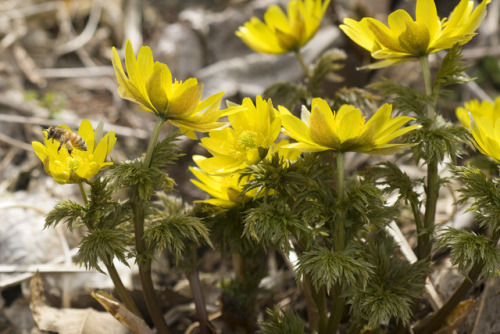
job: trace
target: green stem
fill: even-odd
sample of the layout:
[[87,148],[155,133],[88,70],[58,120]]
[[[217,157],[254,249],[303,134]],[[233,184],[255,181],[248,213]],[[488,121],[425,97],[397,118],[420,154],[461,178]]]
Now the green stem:
[[153,152],[159,137],[160,131],[162,127],[165,122],[165,119],[161,117],[158,117],[152,133],[152,135],[149,143],[148,146],[145,158],[143,163],[143,167],[146,169],[150,167],[151,160],[153,155]]
[[[426,94],[429,96],[432,94],[432,84],[430,68],[428,59],[428,55],[426,55],[419,58],[422,70],[423,75]],[[432,120],[434,120],[435,116],[435,105],[428,105],[427,110],[427,117]]]
[[87,195],[83,186],[83,183],[82,182],[78,182],[78,184],[82,197],[83,200],[85,205],[88,205],[88,200]]
[[321,334],[327,334],[328,332],[326,328],[327,328],[327,303],[324,289],[320,289],[320,291],[316,292],[313,286],[312,289],[313,297],[316,302],[317,307],[318,311],[318,318],[319,316],[318,322],[319,326],[318,327],[318,333]]
[[245,278],[245,270],[243,262],[243,258],[241,254],[239,253],[233,253],[232,256],[233,270],[235,274],[235,279],[239,281],[239,283],[243,283]]
[[[414,333],[419,334],[432,333],[440,329],[446,319],[458,305],[466,296],[472,287],[479,278],[484,267],[484,262],[480,260],[474,263],[467,276],[459,287],[443,306],[436,312],[429,317],[425,319],[414,327]],[[491,245],[494,246],[498,244],[500,237],[500,231],[496,231],[491,237]]]
[[335,247],[336,251],[340,251],[344,250],[345,228],[345,210],[340,208],[344,205],[345,188],[344,190],[344,152],[337,152],[336,158],[337,164],[337,206],[339,211],[338,213],[339,217],[335,237],[336,235],[336,243]]
[[125,287],[112,261],[109,261],[109,264],[105,264],[109,275],[113,282],[116,292],[126,308],[142,319],[143,318],[133,299],[128,291]]
[[[144,209],[146,202],[138,195],[138,186],[134,186],[132,199],[134,218],[134,229],[137,257],[137,261],[139,268],[139,274],[144,296],[150,315],[158,333],[163,334],[170,333],[165,321],[163,314],[154,289],[151,274],[151,255],[146,253],[148,253],[144,238],[144,226],[145,214]],[[150,168],[153,152],[157,142],[161,128],[166,120],[158,116],[148,147],[143,164],[144,169]]]
[[197,248],[194,244],[191,248],[191,258],[189,262],[189,267],[185,274],[188,280],[191,291],[193,298],[198,319],[200,324],[199,328],[200,334],[206,334],[215,333],[215,329],[208,319],[203,293],[199,277],[199,272],[196,267],[197,265]]
[[337,333],[341,322],[344,311],[345,305],[345,297],[340,297],[342,291],[339,285],[335,287],[334,292],[332,309],[333,311],[330,316],[328,320],[327,329],[327,333]]
[[[337,159],[337,213],[339,217],[337,223],[335,236],[336,240],[335,247],[335,251],[340,252],[344,250],[345,246],[345,209],[343,208],[345,195],[344,178],[344,152],[337,152],[336,161]],[[341,297],[341,285],[339,284],[334,287],[332,299],[332,311],[328,320],[326,333],[337,333],[341,321],[345,306],[345,297]]]
[[[419,230],[417,225],[418,242],[417,251],[417,255],[419,259],[429,259],[432,251],[432,242],[436,215],[440,184],[439,185],[438,165],[439,161],[435,158],[433,158],[428,162],[427,171],[427,184],[425,188],[426,196],[425,216],[424,217],[423,225]],[[431,74],[427,55],[420,57],[420,62],[422,70],[426,93],[429,97],[432,95],[432,87]],[[430,120],[428,127],[433,128],[436,117],[435,107],[436,109],[436,101],[435,101],[427,106],[427,116]]]
[[[132,312],[142,319],[142,316],[135,303],[128,291],[125,287],[111,259],[102,259],[106,266],[109,275],[114,285],[116,291],[120,299],[128,310]],[[79,182],[78,185],[85,205],[88,205],[88,198],[84,188],[82,182]],[[89,225],[88,228],[92,228]]]
[[300,64],[308,80],[308,81],[310,85],[312,77],[309,69],[301,53],[300,54],[300,50],[296,50],[294,53]]
[[192,294],[198,319],[200,324],[199,329],[201,334],[206,334],[215,333],[215,329],[208,319],[204,298],[199,278],[199,274],[198,270],[194,270],[189,273],[186,273]]
[[417,257],[420,259],[429,259],[431,254],[436,212],[437,210],[437,203],[440,185],[439,186],[438,163],[437,159],[433,159],[428,162],[427,171],[427,184],[425,188],[426,196],[426,206],[423,224],[423,228],[419,231],[417,231],[418,235]]
[[460,286],[445,304],[435,313],[413,328],[413,332],[416,334],[432,333],[436,331],[443,325],[445,320],[450,314],[465,297],[475,282],[479,277],[485,263],[475,263],[469,272],[468,277],[464,279],[464,280]]
[[[323,305],[320,300],[318,300],[311,282],[309,275],[304,274],[302,281],[303,290],[306,303],[307,314],[310,332],[324,333],[319,329],[325,326],[323,324],[319,318],[319,311]],[[326,310],[326,305],[324,305],[324,310]]]

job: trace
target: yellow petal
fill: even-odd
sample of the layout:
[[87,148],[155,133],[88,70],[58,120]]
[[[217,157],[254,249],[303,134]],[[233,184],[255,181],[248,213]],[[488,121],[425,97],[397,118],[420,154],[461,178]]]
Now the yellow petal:
[[[140,72],[140,76],[143,78],[149,78],[152,74],[153,73],[154,61],[152,52],[150,48],[146,46],[142,46],[139,51],[137,57],[137,65]],[[132,53],[133,55],[133,50]]]
[[[407,52],[400,46],[398,38],[399,36],[394,33],[386,26],[381,22],[375,19],[370,18],[366,18],[367,26],[373,33],[376,37],[377,43],[383,46],[388,49],[401,52]],[[400,14],[398,13],[405,12],[402,10],[398,10],[390,15],[391,16],[396,16]]]
[[311,114],[309,120],[309,131],[310,137],[314,142],[324,146],[329,147],[334,149],[339,147],[340,141],[338,134],[335,131],[335,119],[332,111],[328,105],[324,100],[316,98],[312,101]]
[[125,47],[125,62],[128,76],[130,80],[141,95],[142,96],[147,96],[146,88],[145,83],[142,78],[141,71],[138,65],[130,40],[127,40]]
[[440,23],[440,19],[437,13],[436,4],[435,6],[434,0],[417,0],[416,9],[416,21],[420,23],[427,28],[428,32],[431,37],[437,35],[440,29],[441,24]]
[[335,129],[339,140],[341,144],[342,143],[359,136],[361,132],[363,121],[360,110],[350,105],[342,105],[337,112],[335,123]]
[[171,73],[167,65],[156,62],[154,65],[152,74],[149,76],[149,80],[147,82],[147,93],[155,110],[155,114],[163,114],[166,112],[169,102],[168,93],[171,89],[172,81]]
[[312,139],[309,134],[309,129],[307,125],[303,123],[300,119],[292,115],[282,114],[282,125],[284,129],[284,133],[297,141],[304,143],[307,143],[311,145],[315,145]]
[[93,152],[95,143],[94,132],[93,128],[91,124],[88,120],[83,120],[80,125],[78,132],[78,134],[85,142],[87,146],[87,148],[89,152]]
[[102,139],[98,144],[96,149],[94,153],[94,161],[95,161],[99,163],[103,163],[106,159],[107,156],[109,155],[117,140],[117,139],[114,132],[108,132]]
[[[284,32],[290,32],[289,22],[287,17],[280,7],[276,5],[271,5],[267,10],[264,15],[264,20],[267,26],[273,27],[280,30]],[[289,8],[295,2],[290,0],[289,4]]]
[[203,89],[203,84],[196,82],[196,79],[191,78],[182,83],[180,87],[175,91],[175,95],[171,97],[168,108],[169,117],[176,118],[180,118],[186,115],[192,114],[195,110],[201,98]]
[[360,23],[350,18],[344,18],[344,24],[341,24],[339,27],[349,38],[362,47],[371,52],[375,51],[378,47],[375,41],[375,36],[373,32],[368,28],[366,19],[362,19]]

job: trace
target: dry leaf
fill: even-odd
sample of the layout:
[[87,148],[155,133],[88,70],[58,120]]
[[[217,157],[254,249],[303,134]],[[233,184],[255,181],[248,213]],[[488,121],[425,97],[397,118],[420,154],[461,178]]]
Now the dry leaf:
[[61,334],[127,334],[127,329],[109,314],[105,312],[99,312],[92,309],[58,309],[46,305],[43,289],[43,283],[38,272],[32,279],[30,283],[31,296],[30,299],[30,308],[39,331],[55,332]]
[[460,326],[460,325],[466,318],[471,312],[476,300],[471,299],[467,300],[461,301],[445,320],[445,325],[438,331],[434,334],[446,334],[451,333]]
[[92,298],[93,297],[112,315],[120,322],[129,329],[132,333],[143,334],[153,334],[153,331],[148,327],[146,323],[114,298],[114,297],[107,293],[103,291],[99,291],[92,294]]

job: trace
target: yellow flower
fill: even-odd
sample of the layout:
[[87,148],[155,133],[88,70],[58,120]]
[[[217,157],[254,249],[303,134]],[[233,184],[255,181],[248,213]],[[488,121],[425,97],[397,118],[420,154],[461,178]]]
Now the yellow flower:
[[[90,179],[100,171],[102,167],[113,164],[105,161],[116,142],[116,137],[114,132],[108,132],[97,144],[95,141],[95,134],[89,121],[83,120],[78,131],[78,136],[84,140],[87,146],[86,152],[75,147],[72,151],[70,156],[64,144],[58,152],[60,143],[51,139],[47,139],[47,130],[44,131],[45,145],[37,141],[31,142],[36,154],[44,164],[44,169],[46,173],[54,178],[54,180],[61,184],[72,183],[78,183]],[[61,125],[62,128],[71,131],[67,126]]]
[[292,115],[286,108],[278,106],[281,113],[284,132],[299,142],[290,144],[286,147],[295,148],[303,152],[316,152],[330,150],[343,152],[350,151],[380,155],[393,154],[409,144],[390,144],[389,142],[395,138],[419,127],[418,125],[399,128],[414,118],[403,116],[391,118],[392,105],[384,103],[367,123],[359,110],[351,105],[342,105],[337,112],[332,112],[327,102],[319,98],[315,98],[312,102],[312,113],[303,107],[300,119]]
[[264,15],[264,19],[265,23],[253,16],[250,21],[241,26],[235,34],[242,39],[245,44],[256,52],[272,54],[281,54],[298,50],[308,42],[315,34],[319,27],[330,0],[323,1],[321,0],[291,0],[288,4],[287,11],[288,17],[279,6],[275,5],[270,6]]
[[404,10],[397,10],[388,16],[388,26],[373,18],[364,18],[359,22],[349,18],[344,19],[344,23],[340,27],[351,39],[362,47],[371,52],[372,57],[382,61],[363,67],[366,68],[379,68],[388,66],[442,50],[451,48],[456,43],[462,45],[468,42],[475,34],[476,30],[486,15],[486,6],[491,0],[483,0],[473,11],[474,1],[462,0],[447,18],[439,19],[434,0],[417,0],[416,9],[416,21]]
[[225,208],[229,208],[250,201],[257,193],[257,189],[252,190],[243,195],[241,192],[248,178],[244,178],[240,180],[240,173],[235,173],[221,176],[215,175],[210,175],[202,169],[203,162],[208,158],[196,154],[193,159],[198,166],[198,168],[190,167],[191,171],[198,180],[191,179],[191,182],[214,198],[197,201]]
[[493,105],[491,102],[487,101],[480,102],[479,100],[475,99],[465,103],[464,107],[457,107],[456,112],[457,117],[463,126],[470,129],[471,127],[471,120],[469,114],[476,120],[482,117],[486,117],[492,125],[494,124],[496,119],[500,116],[500,96],[495,99]]
[[[225,208],[229,208],[241,204],[248,202],[252,199],[264,196],[264,192],[258,193],[257,189],[253,189],[242,195],[243,186],[248,182],[248,177],[242,178],[240,172],[222,175],[212,175],[204,169],[205,163],[209,158],[198,155],[192,157],[198,168],[190,167],[191,171],[199,180],[190,179],[192,183],[213,197],[214,198],[198,201]],[[290,142],[287,140],[282,140],[271,147],[268,157],[277,152],[282,159],[288,164],[296,160],[300,154],[300,151],[284,147]],[[272,189],[267,194],[273,194]]]
[[223,92],[215,94],[200,102],[202,94],[203,84],[199,83],[196,78],[190,78],[183,82],[175,79],[172,83],[172,75],[167,65],[159,62],[154,62],[150,47],[141,47],[136,58],[130,41],[127,41],[125,48],[125,60],[127,75],[125,74],[121,61],[115,48],[113,48],[113,65],[119,85],[118,92],[122,98],[129,100],[138,104],[140,109],[152,112],[158,116],[166,119],[176,126],[180,128],[182,132],[192,139],[197,139],[193,131],[205,132],[225,126],[225,124],[217,122],[219,118],[239,110],[231,109],[219,110]]
[[475,140],[474,144],[479,151],[500,163],[500,96],[495,99],[494,104],[488,101],[479,102],[478,100],[473,100],[465,104],[465,108],[457,108],[456,113],[463,126],[469,128]]
[[238,113],[229,116],[229,121],[232,126],[219,130],[209,132],[209,137],[205,137],[201,139],[201,143],[214,157],[208,158],[199,162],[203,170],[210,174],[226,174],[234,172],[253,164],[257,163],[263,159],[269,154],[269,150],[274,143],[280,132],[281,128],[281,118],[279,113],[273,106],[271,100],[265,101],[259,96],[257,96],[255,106],[250,98],[245,98],[242,103],[243,110]]

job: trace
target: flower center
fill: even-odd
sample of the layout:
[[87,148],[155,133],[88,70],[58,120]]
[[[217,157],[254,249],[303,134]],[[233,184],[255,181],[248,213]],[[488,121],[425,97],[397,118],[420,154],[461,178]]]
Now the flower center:
[[66,163],[67,167],[71,170],[75,170],[79,168],[80,167],[80,163],[79,159],[72,157],[71,156],[66,159]]
[[253,132],[254,131],[244,130],[239,136],[238,141],[238,145],[242,150],[253,149],[257,148],[258,146],[256,142],[257,137],[257,133]]

